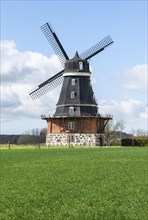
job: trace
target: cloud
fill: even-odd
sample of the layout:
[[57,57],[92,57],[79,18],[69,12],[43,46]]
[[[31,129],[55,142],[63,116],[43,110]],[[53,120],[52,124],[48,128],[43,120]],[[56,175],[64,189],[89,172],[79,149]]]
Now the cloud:
[[147,64],[143,64],[141,65],[137,65],[130,69],[126,71],[121,73],[120,75],[121,79],[123,79],[122,85],[123,87],[128,89],[142,91],[146,92],[147,90],[148,82],[147,80],[148,66]]
[[143,119],[147,121],[148,119],[148,107],[147,106],[142,110],[144,111],[140,112],[140,118]]
[[6,82],[6,83],[15,81],[20,82],[22,82],[22,80],[26,82],[30,82],[30,80],[32,80],[32,84],[40,83],[48,78],[52,75],[56,73],[60,68],[60,64],[58,59],[57,56],[53,55],[49,58],[42,54],[29,51],[21,52],[17,50],[16,45],[14,41],[2,41],[1,44],[1,53],[2,61],[1,66],[2,78],[2,82]]
[[139,115],[143,108],[143,106],[141,102],[141,101],[134,99],[130,99],[126,97],[127,98],[123,98],[125,99],[121,101],[120,105],[124,115],[128,118],[132,118],[139,117]]
[[115,120],[123,120],[125,121],[127,125],[127,129],[131,129],[132,128],[137,129],[139,128],[147,130],[148,111],[148,107],[145,105],[139,100],[135,99],[131,99],[127,97],[124,98],[124,99],[118,102],[113,100],[107,101],[108,100],[104,100],[100,101],[99,106],[99,112],[102,114],[111,114]]
[[[60,64],[58,60],[57,56],[53,55],[49,58],[40,53],[36,53],[29,51],[22,52],[18,51],[18,50],[14,41],[2,41],[1,44],[1,94],[2,112],[1,119],[4,121],[8,121],[17,119],[23,117],[38,117],[42,114],[46,113],[52,110],[56,103],[58,97],[58,93],[56,89],[45,95],[46,98],[43,97],[33,102],[28,93],[32,89],[39,84],[46,80],[53,75],[58,72],[61,68]],[[47,99],[51,101],[47,102]]]
[[132,99],[125,97],[124,99],[118,102],[113,100],[107,101],[108,100],[104,100],[100,101],[99,105],[100,107],[100,112],[102,112],[102,114],[107,114],[107,113],[115,115],[115,117],[120,118],[118,117],[126,118],[128,120],[132,120],[136,118],[146,118],[147,107],[144,105],[143,104],[140,100]]

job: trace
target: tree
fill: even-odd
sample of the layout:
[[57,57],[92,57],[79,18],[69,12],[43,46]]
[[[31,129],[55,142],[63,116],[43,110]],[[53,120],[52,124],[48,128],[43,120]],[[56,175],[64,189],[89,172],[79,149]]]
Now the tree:
[[143,130],[141,129],[137,129],[135,133],[136,133],[136,138],[139,142],[140,146],[144,146],[148,145],[148,131]]
[[118,120],[118,124],[120,135],[120,144],[121,146],[122,134],[122,133],[125,128],[125,121],[124,120],[120,120],[119,122]]
[[118,121],[117,120],[114,124],[113,121],[109,121],[107,124],[105,128],[105,132],[107,139],[108,144],[110,147],[111,141],[114,141],[118,136],[119,138],[119,133],[120,135],[120,141],[121,143],[122,133],[125,128],[125,122],[122,120]]
[[137,129],[135,132],[136,136],[139,137],[147,137],[148,135],[148,131],[143,130],[141,129]]
[[42,128],[40,131],[40,143],[45,143],[46,141],[47,128]]
[[40,143],[45,143],[46,141],[46,136],[47,130],[46,128],[42,128],[40,131],[38,128],[34,128],[36,129],[33,129],[30,131],[25,132],[25,134],[22,134],[19,138],[17,142],[19,144],[26,144],[24,145],[30,144],[34,144],[40,146]]
[[17,144],[21,144],[25,145],[32,144],[36,144],[36,140],[34,136],[28,134],[24,134],[20,136],[17,142]]
[[40,130],[37,128],[33,129],[32,129],[30,133],[31,135],[36,136],[38,137],[40,134]]

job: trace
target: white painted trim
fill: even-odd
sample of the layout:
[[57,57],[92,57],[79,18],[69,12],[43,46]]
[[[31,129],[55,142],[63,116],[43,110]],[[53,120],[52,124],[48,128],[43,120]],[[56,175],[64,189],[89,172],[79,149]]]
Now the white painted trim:
[[89,76],[92,74],[89,72],[67,72],[62,75],[64,76]]
[[98,107],[97,105],[91,104],[74,104],[70,103],[72,104],[59,105],[57,105],[57,107],[61,107],[66,106],[67,107],[80,106],[85,106]]

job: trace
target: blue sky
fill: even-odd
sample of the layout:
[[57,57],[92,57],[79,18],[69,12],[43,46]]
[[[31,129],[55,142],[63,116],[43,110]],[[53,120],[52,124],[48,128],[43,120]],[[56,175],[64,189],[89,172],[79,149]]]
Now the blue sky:
[[1,1],[1,42],[2,66],[1,71],[2,111],[1,118],[2,122],[1,133],[18,134],[36,128],[46,127],[46,122],[40,119],[40,114],[53,114],[58,97],[60,88],[48,93],[43,97],[36,101],[32,101],[28,95],[28,91],[47,79],[61,69],[61,67],[51,47],[42,32],[40,26],[49,21],[52,25],[67,53],[72,58],[77,49],[80,54],[109,34],[115,43],[89,61],[92,68],[92,79],[94,91],[99,103],[100,113],[105,114],[111,113],[114,117],[114,120],[124,120],[126,123],[125,131],[129,132],[133,129],[147,129],[147,31],[147,1],[62,1]]

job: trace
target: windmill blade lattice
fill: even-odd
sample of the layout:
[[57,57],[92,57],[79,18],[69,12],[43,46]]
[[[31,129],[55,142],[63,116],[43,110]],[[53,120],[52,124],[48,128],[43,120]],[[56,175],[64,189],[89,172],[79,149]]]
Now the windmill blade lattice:
[[49,22],[47,23],[42,26],[41,25],[41,30],[42,30],[45,36],[52,47],[54,51],[58,57],[63,67],[64,67],[65,61],[69,59],[69,58],[64,49],[58,38],[53,29],[50,23]]
[[40,97],[56,87],[61,84],[62,84],[63,80],[63,71],[65,70],[63,70],[61,71],[57,74],[47,80],[41,84],[36,88],[29,92],[29,94],[33,100],[34,100]]
[[109,35],[103,39],[92,47],[80,55],[81,58],[87,60],[94,56],[102,51],[108,46],[113,43],[113,41]]

